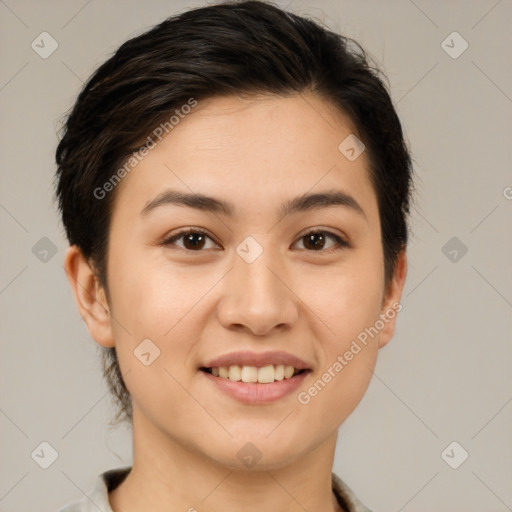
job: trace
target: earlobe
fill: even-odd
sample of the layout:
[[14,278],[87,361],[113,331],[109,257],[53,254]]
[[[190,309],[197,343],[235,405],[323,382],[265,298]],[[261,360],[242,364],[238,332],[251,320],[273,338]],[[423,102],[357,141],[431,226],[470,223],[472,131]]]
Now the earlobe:
[[111,318],[104,288],[100,284],[89,262],[84,256],[81,251],[77,246],[70,246],[66,253],[64,267],[73,292],[76,304],[80,314],[84,320],[92,337],[96,342],[105,347],[112,347],[115,345],[112,331]]
[[388,287],[383,303],[381,314],[381,318],[384,325],[380,333],[379,344],[379,348],[384,347],[391,339],[394,333],[398,314],[402,307],[400,302],[402,293],[404,286],[407,273],[407,258],[405,249],[402,249],[398,255],[396,261],[393,277]]

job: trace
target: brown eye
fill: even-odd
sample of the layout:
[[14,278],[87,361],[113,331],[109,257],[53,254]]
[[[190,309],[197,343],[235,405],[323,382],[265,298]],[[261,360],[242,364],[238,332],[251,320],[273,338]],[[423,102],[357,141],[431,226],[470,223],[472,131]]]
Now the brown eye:
[[198,249],[202,249],[205,244],[206,236],[201,233],[189,233],[183,236],[184,246],[187,249],[193,250]]
[[[172,248],[178,247],[186,251],[195,252],[201,252],[205,249],[209,249],[219,247],[207,233],[199,229],[188,229],[173,235],[164,241],[163,245]],[[320,231],[316,230],[308,233],[300,238],[298,242],[303,242],[304,249],[308,251],[323,252],[330,252],[349,247],[349,243],[337,235],[327,231]]]
[[[302,241],[306,250],[311,251],[324,251],[328,253],[329,249],[335,250],[350,246],[347,242],[337,235],[326,231],[313,231],[301,237],[300,241]],[[329,239],[334,240],[334,244],[332,244],[326,248],[326,244],[328,244]]]
[[[209,240],[213,242],[210,236],[203,231],[196,229],[189,229],[176,234],[162,242],[164,246],[176,246],[188,251],[201,252],[207,245]],[[182,241],[182,245],[175,243],[178,241]],[[214,247],[217,244],[213,243]]]

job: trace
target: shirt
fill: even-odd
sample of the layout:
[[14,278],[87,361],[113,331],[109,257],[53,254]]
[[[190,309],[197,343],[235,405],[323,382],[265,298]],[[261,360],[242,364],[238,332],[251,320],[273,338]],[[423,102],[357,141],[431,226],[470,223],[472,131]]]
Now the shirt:
[[[97,477],[93,490],[89,495],[74,503],[70,504],[59,510],[59,512],[113,512],[108,499],[108,493],[117,487],[124,479],[131,469],[131,466],[106,471]],[[353,492],[339,477],[332,473],[332,485],[333,491],[341,507],[348,512],[371,512],[371,510],[364,506],[355,495]]]

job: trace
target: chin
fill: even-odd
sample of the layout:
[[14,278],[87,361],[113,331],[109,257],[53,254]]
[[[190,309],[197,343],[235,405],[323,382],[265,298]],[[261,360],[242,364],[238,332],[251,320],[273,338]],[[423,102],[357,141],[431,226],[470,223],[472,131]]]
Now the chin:
[[268,471],[280,469],[294,462],[308,446],[305,439],[295,439],[287,435],[278,436],[273,433],[268,436],[269,430],[263,430],[253,435],[242,435],[231,438],[226,437],[223,441],[216,444],[214,450],[211,443],[202,451],[210,458],[224,467],[237,471],[254,470]]

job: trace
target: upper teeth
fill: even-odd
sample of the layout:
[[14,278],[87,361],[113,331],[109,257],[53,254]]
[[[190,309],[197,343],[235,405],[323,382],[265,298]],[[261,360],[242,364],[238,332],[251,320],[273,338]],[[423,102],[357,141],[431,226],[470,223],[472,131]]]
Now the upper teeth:
[[292,377],[297,370],[292,366],[280,365],[269,365],[262,367],[233,365],[231,366],[223,366],[211,368],[212,375],[216,376],[234,381],[266,383],[270,383],[276,380],[280,381],[284,378],[288,379]]

